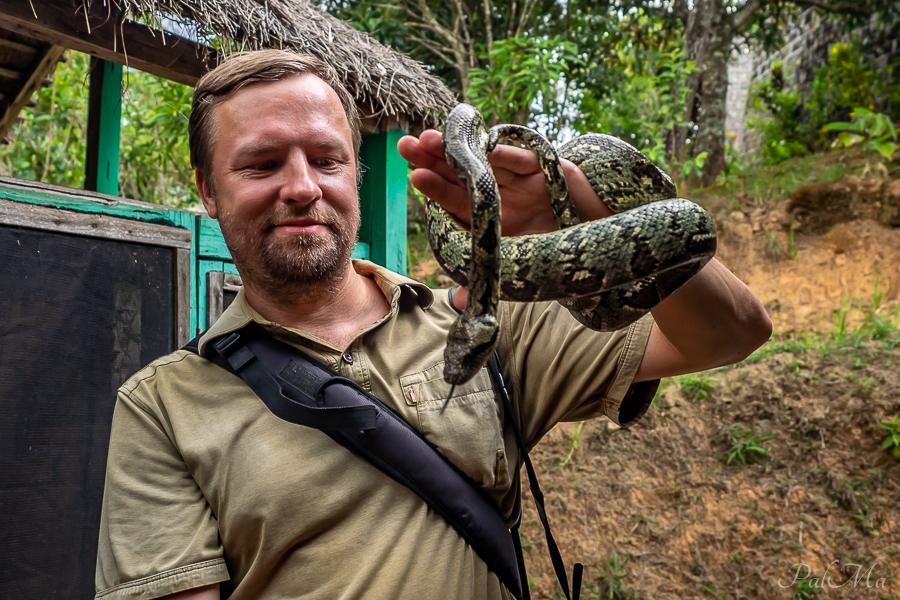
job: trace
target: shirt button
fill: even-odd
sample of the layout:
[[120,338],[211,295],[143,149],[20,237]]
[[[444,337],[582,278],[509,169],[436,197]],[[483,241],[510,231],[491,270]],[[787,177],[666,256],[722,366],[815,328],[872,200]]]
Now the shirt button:
[[353,357],[350,351],[347,352],[344,352],[342,356],[343,361],[347,363],[348,365],[352,365],[353,361]]

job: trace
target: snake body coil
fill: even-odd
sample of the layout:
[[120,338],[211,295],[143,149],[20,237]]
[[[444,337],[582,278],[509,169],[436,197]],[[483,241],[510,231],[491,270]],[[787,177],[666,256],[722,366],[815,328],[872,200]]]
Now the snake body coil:
[[[590,133],[563,146],[558,155],[575,163],[584,172],[598,196],[616,215],[596,221],[581,223],[568,196],[557,154],[546,140],[535,131],[515,125],[499,125],[486,132],[481,115],[472,107],[461,103],[449,114],[444,131],[444,152],[451,167],[466,184],[472,203],[471,231],[433,201],[426,202],[427,236],[437,259],[453,280],[469,289],[466,310],[450,329],[445,356],[445,381],[457,386],[467,381],[484,365],[500,338],[496,312],[499,299],[523,302],[557,300],[580,322],[593,329],[605,331],[623,328],[641,317],[698,272],[715,255],[716,235],[712,219],[701,207],[687,200],[674,199],[676,191],[671,179],[633,147],[611,136]],[[559,230],[543,234],[500,238],[500,195],[486,155],[503,139],[518,142],[536,151],[542,167]]]

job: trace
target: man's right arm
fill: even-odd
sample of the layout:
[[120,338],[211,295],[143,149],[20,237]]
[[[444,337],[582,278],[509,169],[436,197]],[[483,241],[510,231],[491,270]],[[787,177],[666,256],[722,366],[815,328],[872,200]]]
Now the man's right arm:
[[215,517],[209,504],[173,440],[171,417],[177,411],[161,405],[157,392],[159,372],[169,365],[181,365],[178,356],[162,359],[130,380],[119,394],[112,422],[98,546],[96,581],[97,597],[106,600],[142,597],[162,597],[183,591],[212,590],[203,599],[220,597],[215,584],[229,579]]

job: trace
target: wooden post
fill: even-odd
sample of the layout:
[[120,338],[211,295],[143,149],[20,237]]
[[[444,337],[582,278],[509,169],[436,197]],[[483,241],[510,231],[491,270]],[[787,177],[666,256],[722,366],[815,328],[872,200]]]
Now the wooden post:
[[122,101],[122,65],[91,57],[91,64],[86,156],[85,167],[85,189],[114,196],[118,196],[119,162]]
[[397,152],[397,142],[405,132],[398,130],[372,133],[363,137],[360,159],[364,169],[364,174],[360,195],[362,222],[360,232],[361,241],[370,243],[370,260],[395,272],[406,275],[407,265],[407,164]]

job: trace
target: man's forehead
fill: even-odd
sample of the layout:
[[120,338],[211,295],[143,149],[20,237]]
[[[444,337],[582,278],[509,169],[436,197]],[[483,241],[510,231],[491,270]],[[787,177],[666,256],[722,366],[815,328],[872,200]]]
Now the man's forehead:
[[293,102],[308,103],[318,106],[331,103],[343,113],[343,108],[336,92],[324,81],[314,74],[307,73],[289,75],[278,80],[253,82],[241,88],[219,103],[217,107],[251,108],[257,106],[260,102],[276,98]]
[[335,124],[352,144],[350,126],[337,93],[324,81],[314,74],[305,73],[293,75],[274,81],[253,82],[219,103],[212,112],[213,135],[212,146],[216,146],[221,134],[226,131],[237,133],[243,131],[245,135],[264,127],[271,118],[277,120],[279,115],[294,118],[302,117],[305,122],[329,123],[325,128],[333,130]]

